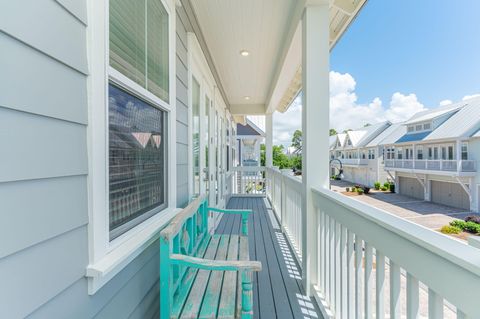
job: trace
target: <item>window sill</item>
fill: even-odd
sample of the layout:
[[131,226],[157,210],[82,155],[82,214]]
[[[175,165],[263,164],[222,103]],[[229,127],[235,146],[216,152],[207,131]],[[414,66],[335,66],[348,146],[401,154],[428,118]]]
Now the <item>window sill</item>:
[[158,239],[159,230],[169,222],[181,209],[177,208],[164,209],[161,214],[154,216],[149,220],[144,222],[148,224],[112,250],[96,263],[87,265],[86,276],[88,279],[88,291],[89,295],[93,295],[104,285],[117,274],[143,251],[152,243]]

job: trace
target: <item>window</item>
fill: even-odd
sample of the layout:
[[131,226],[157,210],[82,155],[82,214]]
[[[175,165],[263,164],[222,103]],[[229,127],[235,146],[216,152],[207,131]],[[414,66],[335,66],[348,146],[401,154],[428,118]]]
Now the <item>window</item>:
[[408,132],[414,132],[415,129],[414,126],[408,126],[407,131]]
[[438,160],[439,159],[438,148],[439,147],[434,147],[433,149],[434,153],[433,151],[434,158],[433,156],[434,160]]
[[110,64],[113,68],[166,102],[168,102],[169,94],[169,58],[168,15],[160,0],[141,0],[137,1],[121,0],[110,0],[109,9]]
[[454,150],[453,146],[448,146],[448,160],[453,160],[454,158]]
[[420,125],[416,125],[415,130],[418,131],[422,131],[423,126],[421,125],[423,124],[418,124]]
[[419,147],[418,149],[417,147],[417,158],[418,160],[422,160],[423,158],[423,148]]
[[168,108],[169,96],[169,16],[161,0],[109,0],[109,63],[111,68],[109,72],[111,81],[109,85],[108,122],[109,134],[108,147],[109,151],[108,168],[109,219],[110,241],[167,207],[167,150],[166,146],[167,112],[158,107]]
[[166,206],[166,166],[165,129],[166,113],[131,94],[113,85],[109,85],[109,92],[109,218],[110,239],[114,238],[153,215]]
[[403,159],[403,152],[402,148],[398,148],[397,151],[397,159]]
[[430,161],[433,157],[433,151],[432,147],[428,147],[428,158]]
[[426,123],[423,125],[423,129],[426,130],[430,130],[431,128],[431,123]]
[[461,159],[464,160],[468,160],[468,143],[462,143],[461,146]]
[[193,194],[196,198],[200,193],[200,85],[198,81],[192,76],[192,140],[193,174]]

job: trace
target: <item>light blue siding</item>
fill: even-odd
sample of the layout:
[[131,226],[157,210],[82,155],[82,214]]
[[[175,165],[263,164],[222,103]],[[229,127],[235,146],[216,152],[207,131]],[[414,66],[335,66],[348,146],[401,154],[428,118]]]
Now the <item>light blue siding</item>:
[[[93,295],[89,296],[85,272],[88,262],[88,206],[87,185],[88,173],[87,142],[88,108],[87,79],[88,74],[86,29],[88,20],[85,0],[22,0],[14,1],[0,0],[0,88],[0,144],[2,148],[0,162],[0,312],[0,318],[153,318],[158,317],[159,297],[159,266],[158,243],[154,242],[109,282]],[[177,115],[175,127],[177,131],[177,151],[178,205],[183,207],[188,200],[188,84],[186,30],[181,20],[177,16]]]

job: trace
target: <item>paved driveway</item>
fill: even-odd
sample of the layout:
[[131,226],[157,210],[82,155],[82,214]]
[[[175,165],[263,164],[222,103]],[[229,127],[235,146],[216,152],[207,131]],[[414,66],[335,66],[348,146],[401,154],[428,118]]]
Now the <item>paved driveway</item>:
[[[353,196],[351,198],[355,199],[384,210],[390,213],[414,222],[431,229],[437,230],[455,219],[462,219],[468,215],[472,215],[472,213],[456,208],[424,201],[407,196],[394,193],[384,192],[373,192],[369,195]],[[331,186],[332,190],[339,192],[345,191],[345,187],[350,187],[354,184],[344,181],[332,181]]]

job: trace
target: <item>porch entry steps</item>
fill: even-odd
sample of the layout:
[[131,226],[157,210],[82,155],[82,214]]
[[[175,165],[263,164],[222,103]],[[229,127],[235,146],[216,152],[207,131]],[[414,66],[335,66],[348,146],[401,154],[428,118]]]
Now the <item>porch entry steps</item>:
[[[285,236],[278,227],[278,222],[272,223],[273,212],[266,205],[267,198],[262,197],[232,197],[227,205],[227,209],[249,209],[253,211],[248,220],[249,237],[248,237],[250,260],[255,260],[262,263],[262,271],[253,274],[253,310],[254,318],[266,319],[283,318],[292,318],[323,319],[317,304],[312,298],[305,296],[305,291],[302,284],[301,275],[301,268],[297,261],[293,251]],[[241,217],[234,215],[224,215],[218,225],[216,234],[241,234]]]

